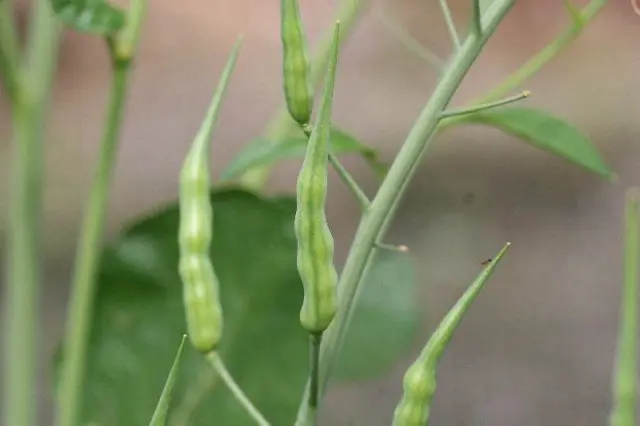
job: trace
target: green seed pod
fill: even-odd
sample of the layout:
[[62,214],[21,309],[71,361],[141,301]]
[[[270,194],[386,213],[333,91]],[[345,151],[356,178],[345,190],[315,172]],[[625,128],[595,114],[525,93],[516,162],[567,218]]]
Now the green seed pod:
[[337,274],[333,264],[334,242],[327,224],[325,209],[327,186],[328,158],[328,148],[331,124],[331,111],[338,50],[339,25],[336,24],[333,45],[333,54],[329,65],[319,117],[310,137],[302,167],[297,182],[297,207],[294,224],[298,244],[297,259],[298,270],[304,286],[304,298],[300,315],[301,325],[311,333],[318,334],[323,332],[332,321],[337,309]]
[[313,107],[313,87],[310,72],[310,62],[307,50],[307,45],[297,0],[281,0],[281,38],[283,49],[283,75],[286,104],[291,117],[303,127],[309,123]]
[[209,169],[210,140],[216,123],[222,99],[238,55],[240,39],[234,47],[216,90],[206,116],[183,164],[180,176],[180,189],[179,200],[180,218],[178,239],[180,256],[179,263],[179,273],[183,286],[183,298],[189,339],[196,349],[205,353],[214,350],[221,339],[223,328],[222,310],[219,298],[219,284],[209,254],[212,237],[213,211],[210,200],[209,189],[210,174]]
[[489,262],[471,285],[442,320],[434,332],[418,358],[408,369],[403,379],[403,395],[394,413],[394,420],[392,426],[427,426],[431,402],[436,389],[436,376],[437,364],[463,317],[488,280],[497,265],[501,260],[510,246],[508,242],[493,260]]

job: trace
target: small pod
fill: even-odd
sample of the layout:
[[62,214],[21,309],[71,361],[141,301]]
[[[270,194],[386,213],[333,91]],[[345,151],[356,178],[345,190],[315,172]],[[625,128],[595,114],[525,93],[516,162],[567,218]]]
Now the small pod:
[[212,237],[213,211],[210,199],[209,188],[210,173],[209,168],[210,140],[216,123],[222,99],[238,55],[240,39],[234,47],[216,90],[206,116],[195,138],[183,164],[180,176],[180,185],[179,204],[180,218],[178,235],[179,251],[179,273],[183,286],[183,298],[189,339],[194,347],[199,351],[206,353],[215,349],[221,338],[223,329],[222,309],[219,296],[219,283],[209,254]]
[[307,126],[311,118],[313,106],[313,87],[310,72],[310,62],[307,49],[307,44],[299,9],[298,0],[281,0],[281,38],[283,50],[283,73],[285,100],[289,113],[293,119],[303,127]]
[[460,323],[463,317],[486,283],[510,246],[508,242],[493,260],[489,262],[467,290],[445,316],[432,335],[416,361],[410,366],[405,374],[403,382],[403,395],[394,412],[394,418],[392,426],[428,426],[430,407],[432,399],[436,390],[436,375],[437,365],[454,332]]
[[338,50],[339,23],[335,26],[332,55],[329,65],[322,102],[317,122],[310,136],[304,160],[297,182],[297,207],[294,224],[298,244],[297,257],[297,265],[304,287],[304,298],[300,315],[301,324],[309,333],[320,334],[328,327],[335,315],[337,308],[337,275],[333,262],[334,242],[327,223],[325,208],[327,189],[328,157],[328,148],[331,124],[331,111]]

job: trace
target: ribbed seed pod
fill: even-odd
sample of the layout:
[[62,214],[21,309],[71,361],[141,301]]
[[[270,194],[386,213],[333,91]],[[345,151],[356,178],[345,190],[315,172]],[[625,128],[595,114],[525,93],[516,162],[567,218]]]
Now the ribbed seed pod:
[[195,138],[183,164],[180,176],[180,189],[179,200],[180,218],[178,239],[180,256],[179,263],[179,273],[183,286],[183,298],[189,339],[197,350],[206,353],[215,349],[221,338],[223,329],[222,309],[219,296],[219,284],[209,254],[212,237],[213,211],[210,199],[209,188],[210,175],[209,168],[210,140],[216,123],[222,99],[238,55],[240,39],[234,47],[216,90],[206,116]]
[[472,303],[478,295],[500,261],[510,246],[508,242],[491,262],[486,266],[467,290],[460,298],[443,319],[434,332],[418,358],[409,368],[405,374],[403,382],[403,395],[394,412],[394,418],[392,426],[427,426],[431,401],[436,390],[436,375],[437,365],[455,330]]
[[297,0],[281,0],[281,38],[283,50],[283,69],[284,89],[287,108],[292,118],[302,126],[306,126],[310,122],[313,106],[313,87],[310,72],[310,63],[305,34]]
[[328,148],[331,124],[331,114],[338,50],[339,25],[336,24],[333,43],[333,50],[326,79],[318,120],[311,133],[302,167],[297,182],[297,207],[294,224],[298,244],[297,259],[298,270],[304,286],[304,298],[300,315],[301,325],[311,333],[318,334],[323,332],[332,321],[337,309],[337,275],[333,262],[334,242],[327,223],[325,212],[325,206],[327,190],[328,156]]

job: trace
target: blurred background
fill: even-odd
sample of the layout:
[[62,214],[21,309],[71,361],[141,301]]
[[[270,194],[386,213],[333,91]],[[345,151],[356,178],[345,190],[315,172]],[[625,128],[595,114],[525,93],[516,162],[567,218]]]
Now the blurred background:
[[[323,424],[387,426],[400,394],[402,374],[426,340],[434,323],[444,314],[477,273],[480,263],[495,253],[506,240],[514,243],[510,252],[464,322],[442,361],[433,413],[433,425],[601,425],[606,423],[610,404],[610,379],[614,357],[621,274],[623,191],[630,185],[640,184],[639,120],[640,20],[627,0],[612,0],[578,40],[523,87],[534,92],[525,104],[546,109],[573,123],[590,136],[619,177],[617,184],[608,183],[567,163],[497,131],[474,126],[454,129],[438,135],[407,194],[388,237],[390,243],[409,245],[415,263],[426,320],[421,338],[396,368],[378,380],[335,386],[328,395]],[[182,158],[202,118],[218,75],[239,32],[245,34],[245,41],[216,132],[213,165],[219,171],[250,140],[259,135],[282,102],[278,0],[192,0],[188,2],[151,1],[133,81],[109,209],[108,236],[112,238],[126,222],[177,197],[177,178]],[[100,135],[109,81],[107,54],[99,39],[66,31],[50,117],[47,145],[45,220],[46,285],[43,302],[42,403],[44,417],[51,407],[49,361],[62,329],[73,251]],[[372,6],[343,50],[336,89],[334,116],[337,124],[381,151],[383,158],[390,162],[432,91],[437,77],[428,64],[398,42],[375,16],[380,7],[422,43],[444,57],[451,47],[437,0],[370,1]],[[562,2],[557,0],[520,0],[488,45],[453,102],[458,105],[486,92],[541,48],[570,23]],[[359,216],[357,206],[337,177],[332,175],[329,212],[340,263],[344,259]],[[315,40],[330,23],[338,1],[300,1],[311,38]],[[291,161],[275,168],[267,189],[273,194],[293,191],[299,162]],[[7,104],[0,105],[0,169],[7,170],[10,132]],[[357,157],[344,162],[368,191],[375,190],[377,180]],[[448,0],[460,29],[465,27],[471,2],[467,0]],[[0,179],[0,214],[6,212],[8,184]]]

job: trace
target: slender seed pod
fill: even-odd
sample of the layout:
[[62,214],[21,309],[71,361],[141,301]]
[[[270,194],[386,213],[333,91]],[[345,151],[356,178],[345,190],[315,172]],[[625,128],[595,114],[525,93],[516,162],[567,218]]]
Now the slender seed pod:
[[180,256],[179,263],[179,273],[183,286],[183,298],[189,339],[196,349],[205,353],[214,350],[221,339],[223,328],[222,310],[219,298],[219,284],[209,254],[212,237],[213,211],[210,200],[209,187],[210,176],[209,167],[210,141],[219,113],[221,103],[238,55],[241,40],[237,40],[217,87],[205,118],[192,144],[184,162],[180,176],[180,191],[179,200],[180,218],[178,239]]
[[403,381],[403,395],[394,412],[394,418],[392,426],[426,426],[428,422],[431,401],[436,389],[436,371],[438,362],[451,339],[454,332],[471,305],[480,292],[498,264],[510,246],[508,242],[491,262],[486,266],[467,290],[460,298],[443,319],[434,332],[418,358],[409,368],[405,374]]
[[311,79],[310,63],[305,35],[299,9],[298,0],[281,0],[281,38],[283,50],[283,75],[286,104],[291,117],[303,127],[309,124],[313,107],[313,87]]
[[336,23],[333,42],[332,54],[326,79],[324,92],[318,120],[311,133],[302,167],[297,182],[297,207],[294,224],[298,244],[297,255],[297,264],[304,288],[304,298],[300,315],[301,324],[309,333],[320,334],[330,325],[337,309],[337,274],[333,264],[334,242],[327,223],[325,211],[328,165],[328,149],[331,121],[331,110],[338,52],[339,23]]

